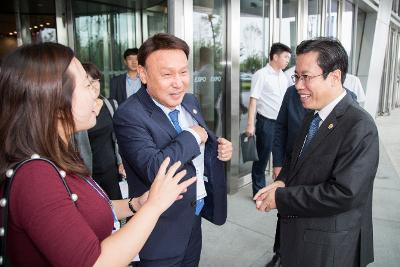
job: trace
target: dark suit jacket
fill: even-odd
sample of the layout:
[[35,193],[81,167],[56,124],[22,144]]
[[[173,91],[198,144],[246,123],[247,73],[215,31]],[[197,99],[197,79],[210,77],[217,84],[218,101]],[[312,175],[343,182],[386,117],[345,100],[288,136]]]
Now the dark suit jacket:
[[306,150],[299,156],[313,113],[306,115],[305,122],[295,143],[292,154],[288,158],[277,180],[285,181],[286,187],[277,189],[275,197],[277,208],[281,216],[281,246],[280,251],[282,256],[283,266],[364,266],[373,261],[372,202],[373,181],[377,170],[379,154],[378,133],[374,121],[369,114],[365,111],[347,94],[338,104],[322,124]]
[[[194,136],[189,131],[184,131],[178,134],[165,114],[153,101],[143,86],[138,92],[126,100],[118,109],[114,117],[114,125],[127,176],[131,196],[139,196],[149,189],[162,161],[167,157],[171,157],[171,163],[181,161],[187,173],[183,181],[196,175],[196,170],[191,160],[200,154],[199,146]],[[156,259],[174,257],[183,253],[189,240],[195,216],[196,183],[189,187],[182,200],[177,201],[162,215],[140,254],[143,259]],[[223,162],[217,159],[217,138],[207,127],[200,113],[200,107],[198,102],[192,94],[186,94],[183,100],[182,105],[192,116],[208,133],[208,139],[205,145],[204,166],[204,174],[209,180],[205,183],[207,194],[201,216],[218,225],[225,223],[227,213],[227,205],[226,182]]]
[[114,77],[110,80],[110,97],[111,99],[115,99],[118,103],[118,105],[120,105],[127,99],[126,86],[126,72],[122,74]]
[[294,85],[288,88],[284,96],[283,100],[275,125],[273,146],[272,150],[273,156],[273,167],[282,167],[284,162],[285,156],[286,154],[290,154],[292,150],[293,144],[298,134],[302,124],[304,117],[307,112],[307,110],[303,107],[296,89]]
[[[286,155],[290,155],[292,151],[293,145],[301,128],[305,115],[310,111],[304,108],[300,100],[300,98],[294,85],[288,88],[285,94],[275,125],[273,146],[272,150],[273,156],[273,167],[282,167],[284,163]],[[346,89],[346,91],[356,102],[357,97],[354,93]]]

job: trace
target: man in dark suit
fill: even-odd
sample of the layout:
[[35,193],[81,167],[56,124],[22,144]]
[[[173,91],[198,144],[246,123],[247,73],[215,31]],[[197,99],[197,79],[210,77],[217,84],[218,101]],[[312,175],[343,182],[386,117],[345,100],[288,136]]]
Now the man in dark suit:
[[201,233],[201,216],[218,225],[225,223],[227,211],[226,181],[224,171],[224,161],[230,160],[232,153],[232,144],[224,138],[217,138],[208,128],[200,112],[200,106],[196,98],[191,94],[186,93],[190,78],[188,64],[189,47],[184,41],[172,35],[161,33],[146,40],[140,48],[138,56],[139,65],[138,69],[141,80],[145,86],[121,105],[114,116],[114,126],[127,175],[131,196],[141,195],[148,190],[162,161],[169,156],[172,162],[180,161],[188,174],[183,180],[196,176],[198,183],[189,187],[182,200],[175,202],[161,217],[141,252],[139,266],[197,266],[200,258],[202,238]]
[[303,107],[314,111],[306,115],[302,127],[294,144],[292,153],[286,157],[285,163],[275,182],[259,191],[255,197],[258,210],[267,211],[277,208],[281,218],[280,252],[283,266],[365,266],[373,260],[372,217],[372,199],[373,183],[378,164],[379,148],[377,128],[371,116],[357,104],[342,86],[348,66],[346,53],[343,47],[338,41],[326,38],[303,41],[296,49],[297,58],[295,76],[295,84]]
[[139,90],[141,86],[141,82],[137,72],[138,62],[137,58],[138,52],[138,48],[130,48],[125,51],[123,56],[124,58],[124,63],[127,69],[127,73],[122,74],[114,77],[110,80],[110,98],[115,99],[118,103],[118,105],[122,104],[126,99]]

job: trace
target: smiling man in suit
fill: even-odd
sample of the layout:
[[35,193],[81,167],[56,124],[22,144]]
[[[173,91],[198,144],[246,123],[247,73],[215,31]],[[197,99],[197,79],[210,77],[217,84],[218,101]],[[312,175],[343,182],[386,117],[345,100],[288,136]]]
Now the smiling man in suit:
[[226,221],[227,209],[226,180],[224,170],[224,162],[229,161],[232,155],[232,143],[223,138],[217,138],[208,128],[200,112],[200,106],[197,100],[192,94],[186,93],[189,87],[190,76],[188,66],[189,47],[184,41],[170,34],[160,33],[146,40],[140,48],[138,56],[138,69],[141,80],[144,85],[140,90],[121,105],[114,116],[114,126],[126,170],[131,197],[140,195],[148,190],[162,161],[169,156],[172,162],[180,161],[188,174],[183,180],[196,176],[197,183],[189,187],[183,198],[172,205],[161,217],[141,252],[139,266],[197,266],[200,258],[202,240],[201,227],[201,216],[218,225],[222,224]]
[[326,37],[303,41],[296,49],[297,57],[295,75],[295,85],[303,107],[314,111],[307,114],[293,148],[275,182],[259,191],[255,197],[257,209],[267,211],[277,208],[281,218],[280,252],[283,266],[316,266],[364,266],[373,261],[372,204],[373,181],[377,170],[379,155],[378,134],[374,119],[356,103],[343,87],[348,65],[346,52],[340,42]]

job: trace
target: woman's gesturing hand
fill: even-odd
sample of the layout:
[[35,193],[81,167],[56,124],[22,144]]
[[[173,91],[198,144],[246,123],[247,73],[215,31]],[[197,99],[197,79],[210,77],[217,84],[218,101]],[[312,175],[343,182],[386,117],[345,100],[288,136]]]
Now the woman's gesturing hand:
[[182,178],[186,175],[186,170],[183,170],[176,174],[177,169],[181,166],[181,161],[176,162],[168,168],[170,162],[170,158],[168,156],[162,163],[156,176],[150,189],[148,198],[147,203],[154,205],[159,208],[162,213],[171,206],[175,200],[178,200],[184,198],[181,194],[187,192],[187,187],[196,181],[196,177],[193,177],[181,183],[179,183]]

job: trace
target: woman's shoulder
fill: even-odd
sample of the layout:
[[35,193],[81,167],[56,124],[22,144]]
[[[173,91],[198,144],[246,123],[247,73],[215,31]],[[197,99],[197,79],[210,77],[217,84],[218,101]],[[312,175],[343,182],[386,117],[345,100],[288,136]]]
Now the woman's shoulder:
[[42,159],[36,159],[24,163],[18,167],[16,171],[13,183],[11,188],[18,188],[23,191],[28,190],[32,191],[36,190],[40,191],[50,187],[58,186],[62,185],[61,179],[57,179],[62,171],[57,168],[54,164],[46,160]]
[[54,164],[49,161],[45,159],[39,159],[41,158],[37,159],[36,159],[21,163],[18,167],[17,173],[15,174],[16,176],[24,174],[29,174],[33,175],[43,173],[51,174],[52,173],[57,174],[57,170]]

